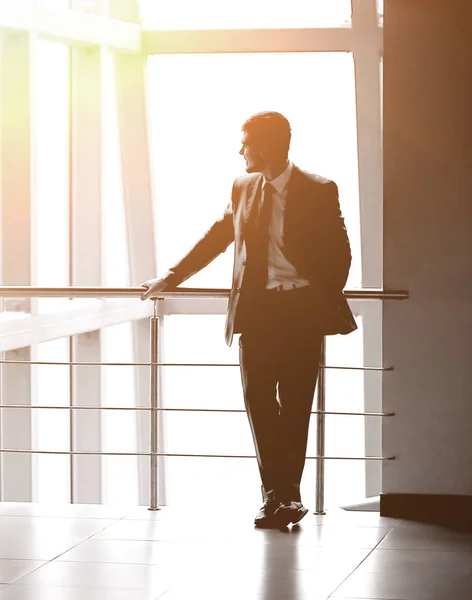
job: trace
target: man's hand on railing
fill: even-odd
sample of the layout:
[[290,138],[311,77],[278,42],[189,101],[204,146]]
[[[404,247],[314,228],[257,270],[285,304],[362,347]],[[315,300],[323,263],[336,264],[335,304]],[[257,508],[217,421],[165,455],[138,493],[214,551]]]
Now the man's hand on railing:
[[148,290],[145,291],[141,297],[142,301],[143,300],[155,298],[158,294],[166,289],[169,285],[162,279],[155,278],[157,279],[152,279],[145,281],[140,285]]

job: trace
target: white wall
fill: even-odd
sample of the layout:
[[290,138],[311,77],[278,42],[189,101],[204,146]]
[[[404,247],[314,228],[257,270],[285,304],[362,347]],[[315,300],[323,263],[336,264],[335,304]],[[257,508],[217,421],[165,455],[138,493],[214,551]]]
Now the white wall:
[[471,0],[386,0],[384,33],[384,289],[408,289],[412,295],[409,301],[385,303],[383,335],[384,365],[394,365],[396,371],[385,375],[383,388],[384,410],[397,412],[396,417],[385,420],[383,434],[383,454],[396,456],[398,460],[384,464],[383,493],[457,494],[472,495],[472,89]]

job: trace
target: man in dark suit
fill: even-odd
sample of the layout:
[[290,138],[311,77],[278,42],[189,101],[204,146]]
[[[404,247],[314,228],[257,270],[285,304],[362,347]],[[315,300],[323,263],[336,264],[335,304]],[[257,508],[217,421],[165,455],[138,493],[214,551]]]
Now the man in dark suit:
[[254,520],[257,527],[283,527],[300,521],[307,512],[301,501],[300,484],[305,461],[309,424],[319,364],[323,335],[352,332],[357,327],[343,293],[351,262],[350,245],[339,206],[337,184],[322,177],[302,171],[288,160],[291,130],[288,120],[278,112],[263,112],[252,116],[243,124],[240,154],[245,157],[247,174],[234,181],[231,200],[224,213],[182,260],[161,279],[148,280],[142,284],[147,289],[142,298],[153,298],[166,289],[174,288],[205,266],[226,249],[231,242],[235,242],[233,276],[226,321],[226,342],[230,346],[234,333],[240,333],[240,365],[245,404],[253,436],[261,478],[264,504]]

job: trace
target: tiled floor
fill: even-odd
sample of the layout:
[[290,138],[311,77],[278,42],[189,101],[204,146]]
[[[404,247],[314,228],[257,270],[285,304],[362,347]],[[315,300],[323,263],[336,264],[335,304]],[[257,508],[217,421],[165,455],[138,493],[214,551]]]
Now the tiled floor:
[[144,509],[118,509],[110,507],[77,505],[61,507],[44,507],[32,504],[0,503],[0,600],[303,600],[340,599],[425,600],[472,600],[472,535],[456,533],[443,528],[382,518],[377,513],[332,511],[323,517],[307,516],[299,526],[282,531],[263,531],[252,528],[253,511],[224,514],[211,507],[212,512],[165,508],[155,514]]

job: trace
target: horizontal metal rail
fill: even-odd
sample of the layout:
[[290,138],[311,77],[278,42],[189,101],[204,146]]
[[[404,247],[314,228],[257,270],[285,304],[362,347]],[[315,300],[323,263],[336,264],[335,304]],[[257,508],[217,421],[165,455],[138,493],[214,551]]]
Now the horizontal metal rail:
[[[63,366],[116,366],[120,367],[125,366],[148,367],[154,366],[167,367],[240,367],[239,363],[151,363],[131,363],[127,362],[123,363],[107,362],[89,362],[45,361],[32,361],[3,359],[5,360],[0,360],[0,364],[26,364],[40,366],[46,365]],[[341,366],[319,365],[319,368],[325,369],[348,370],[371,371],[394,371],[393,367],[380,367],[346,366]]]
[[[227,458],[250,459],[256,459],[256,455],[230,455],[208,454],[167,453],[161,452],[154,453],[148,452],[114,452],[72,451],[50,451],[34,450],[0,449],[0,453],[29,454],[64,455],[70,456],[74,455],[107,456],[151,456],[174,457],[203,458]],[[380,457],[376,456],[362,457],[339,457],[317,456],[307,456],[306,458],[312,460],[363,460],[386,461],[395,460],[395,457]]]
[[[131,411],[182,412],[227,413],[246,413],[246,409],[220,409],[198,408],[172,408],[160,407],[156,408],[144,407],[120,407],[80,406],[69,406],[61,405],[57,406],[51,405],[28,405],[0,404],[0,409],[33,409],[56,410],[88,410],[111,411]],[[338,415],[349,416],[389,417],[395,415],[395,413],[369,412],[350,412],[328,411],[320,411],[311,411],[311,414]]]
[[[0,297],[12,297],[19,298],[23,297],[78,298],[124,298],[141,297],[146,289],[142,287],[103,287],[81,286],[59,287],[11,286],[0,286]],[[189,297],[208,298],[228,298],[231,290],[216,288],[179,288],[169,291],[159,292],[158,299]],[[398,300],[409,299],[408,291],[390,291],[377,288],[370,289],[363,289],[345,290],[344,294],[347,299]]]

